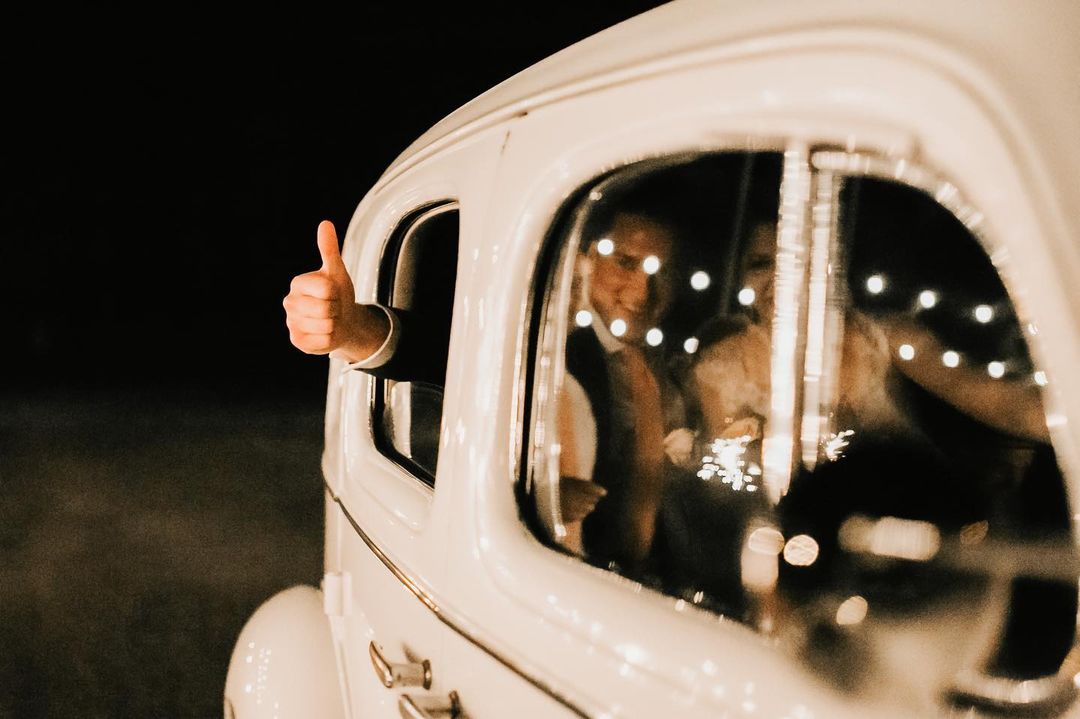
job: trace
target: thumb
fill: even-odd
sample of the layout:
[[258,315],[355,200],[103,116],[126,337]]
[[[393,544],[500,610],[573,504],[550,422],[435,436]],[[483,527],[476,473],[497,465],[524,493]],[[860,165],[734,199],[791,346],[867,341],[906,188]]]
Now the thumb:
[[340,252],[336,231],[332,222],[324,220],[319,224],[317,234],[317,243],[322,263],[322,271],[335,275],[346,272]]

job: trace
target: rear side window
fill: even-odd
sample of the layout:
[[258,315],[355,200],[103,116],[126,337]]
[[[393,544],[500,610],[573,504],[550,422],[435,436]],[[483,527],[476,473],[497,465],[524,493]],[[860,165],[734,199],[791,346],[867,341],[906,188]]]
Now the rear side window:
[[380,273],[379,302],[395,309],[399,314],[410,318],[410,329],[423,328],[425,350],[435,368],[423,380],[403,381],[376,379],[373,424],[376,444],[381,452],[399,463],[424,482],[433,485],[436,472],[441,424],[446,362],[451,323],[458,250],[459,214],[456,203],[445,203],[421,209],[404,220],[387,245]]

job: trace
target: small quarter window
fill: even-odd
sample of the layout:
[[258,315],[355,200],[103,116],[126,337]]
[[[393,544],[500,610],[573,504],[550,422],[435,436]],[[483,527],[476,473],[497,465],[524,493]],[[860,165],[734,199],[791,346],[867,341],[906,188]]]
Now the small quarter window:
[[424,371],[409,381],[376,379],[373,424],[377,446],[383,453],[399,462],[428,484],[433,484],[436,472],[441,425],[446,363],[451,324],[458,249],[459,215],[456,204],[442,204],[419,211],[405,220],[388,243],[380,272],[379,301],[392,308],[409,328],[401,334],[410,347],[399,347],[399,353],[422,354],[426,361],[417,363]]

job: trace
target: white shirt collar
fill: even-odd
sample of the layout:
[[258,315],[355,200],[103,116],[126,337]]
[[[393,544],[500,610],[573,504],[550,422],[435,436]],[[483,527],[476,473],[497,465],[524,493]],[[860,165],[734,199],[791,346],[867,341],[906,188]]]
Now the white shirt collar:
[[591,326],[606,354],[612,354],[619,351],[624,348],[625,344],[613,335],[608,327],[604,325],[603,321],[599,312],[590,303],[584,308],[591,313],[592,319]]

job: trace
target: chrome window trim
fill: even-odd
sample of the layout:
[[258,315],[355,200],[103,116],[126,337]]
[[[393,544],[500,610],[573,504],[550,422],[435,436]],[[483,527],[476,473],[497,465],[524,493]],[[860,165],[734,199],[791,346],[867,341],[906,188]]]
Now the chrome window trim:
[[427,608],[440,622],[513,673],[576,715],[588,719],[593,716],[585,711],[575,702],[486,643],[465,627],[467,621],[449,612],[439,604],[428,588],[402,568],[395,564],[371,537],[364,531],[329,485],[324,478],[324,489],[340,510],[358,536],[379,561],[386,567],[402,586]]
[[838,292],[842,285],[843,263],[840,256],[838,221],[839,179],[830,172],[820,171],[814,174],[808,298],[807,305],[806,347],[802,385],[804,396],[800,431],[802,464],[810,471],[816,466],[822,447],[822,441],[832,431],[838,386],[837,377],[842,346],[843,306]]
[[[409,241],[421,223],[447,212],[456,211],[460,213],[460,201],[456,199],[443,199],[427,203],[402,216],[383,240],[379,255],[378,268],[379,274],[375,283],[377,294],[381,289],[382,274],[388,261],[388,253],[395,236],[403,223],[410,222],[397,246],[398,253]],[[372,377],[368,384],[367,410],[369,415],[368,430],[368,439],[378,455],[433,492],[437,471],[430,474],[430,481],[425,479],[426,471],[418,464],[401,454],[390,454],[383,450],[377,437],[376,424],[379,420],[377,413],[377,399],[380,389],[385,390],[386,379]],[[375,300],[386,299],[389,308],[396,279],[396,270],[399,257],[394,257],[394,276],[390,278],[391,286],[391,295],[386,298],[381,298],[377,295]],[[457,284],[457,268],[455,268],[455,296]],[[442,451],[441,441],[442,433],[440,430],[440,455]],[[460,246],[460,222],[459,224],[459,248]]]
[[[991,262],[1004,286],[1022,327],[1037,326],[1018,284],[1012,276],[1008,249],[987,231],[984,214],[969,201],[958,187],[932,168],[907,158],[888,157],[867,152],[820,149],[811,153],[810,162],[814,170],[833,173],[840,177],[864,177],[895,182],[922,191],[955,216],[976,239]],[[1075,459],[1069,451],[1058,452],[1056,448],[1072,448],[1065,421],[1051,421],[1064,418],[1064,409],[1055,392],[1041,387],[1040,392],[1052,446],[1065,477],[1080,477],[1080,459]],[[1037,367],[1045,366],[1046,349],[1040,336],[1025,332],[1025,342]],[[1077,504],[1071,499],[1070,514],[1076,517]]]
[[762,445],[763,483],[768,497],[774,505],[785,495],[790,485],[796,460],[795,448],[797,412],[801,396],[801,364],[804,358],[806,337],[802,330],[807,313],[806,283],[810,197],[812,175],[809,161],[810,149],[805,143],[792,141],[784,151],[774,282],[774,305],[770,339],[770,404]]

